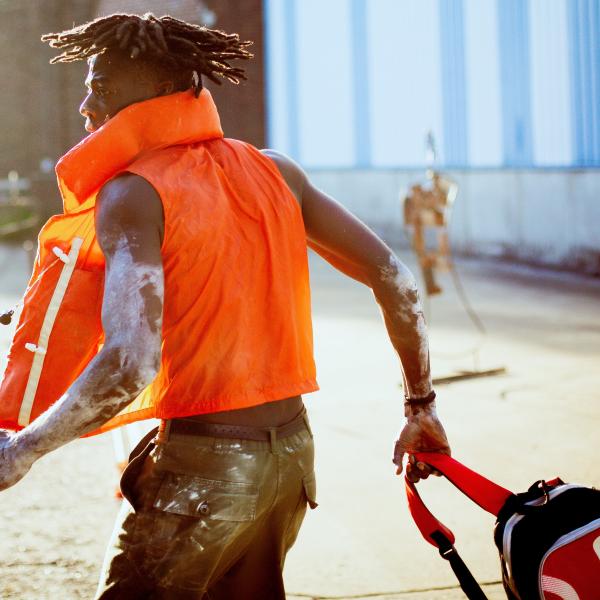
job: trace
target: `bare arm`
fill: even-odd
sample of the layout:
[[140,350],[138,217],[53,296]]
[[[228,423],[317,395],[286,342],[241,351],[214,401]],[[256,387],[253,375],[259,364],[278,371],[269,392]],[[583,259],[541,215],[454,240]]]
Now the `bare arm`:
[[406,393],[410,397],[424,397],[431,391],[427,333],[414,277],[388,246],[365,225],[336,201],[315,187],[309,180],[299,166],[284,156],[268,150],[268,155],[275,161],[285,179],[293,182],[290,187],[300,202],[309,244],[314,249],[336,268],[370,287],[382,310],[391,341],[399,356],[404,376]]
[[[337,202],[314,186],[300,167],[288,158],[274,151],[264,151],[276,164],[301,206],[309,244],[336,268],[370,287],[382,311],[390,339],[400,359],[405,386],[405,393],[408,398],[420,398],[428,395],[432,390],[427,333],[424,317],[415,280],[408,268],[397,258],[389,247],[365,225]],[[404,430],[400,439],[402,443],[396,449],[395,461],[401,463],[404,452],[422,450],[450,451],[444,432],[435,415],[435,405],[431,404],[426,407],[406,407],[406,413],[410,427]]]
[[102,313],[105,341],[103,348],[61,398],[48,410],[18,434],[4,434],[2,441],[2,461],[0,465],[0,488],[8,487],[20,479],[39,457],[99,427],[127,406],[155,377],[160,363],[163,293],[163,276],[161,256],[162,208],[159,198],[147,182],[133,175],[125,175],[107,184],[99,195],[96,218],[97,237],[106,259],[106,277]]
[[[367,273],[360,263],[354,262],[343,253],[339,253],[327,247],[308,231],[308,226],[304,217],[308,237],[307,242],[309,247],[316,252],[339,271],[356,280],[370,287],[370,283]],[[304,196],[305,192],[311,184],[303,170],[293,161],[284,155],[273,150],[265,149],[263,153],[274,161],[277,167],[299,203],[302,207],[304,216]],[[332,199],[322,194],[331,202],[330,207],[336,210],[340,209],[362,228],[367,229],[362,223]],[[337,217],[332,213],[329,218],[333,220]]]

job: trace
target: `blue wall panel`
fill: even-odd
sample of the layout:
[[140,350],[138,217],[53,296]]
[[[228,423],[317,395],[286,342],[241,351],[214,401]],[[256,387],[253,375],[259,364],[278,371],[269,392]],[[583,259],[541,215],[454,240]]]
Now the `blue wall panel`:
[[[293,11],[290,11],[291,2],[279,0],[265,0],[264,7],[265,39],[265,56],[267,120],[267,131],[268,145],[290,155],[297,155],[297,134],[290,136],[290,127],[295,131],[297,127],[297,120],[291,117],[298,111],[290,112],[288,107],[290,106],[289,91],[295,87],[292,77],[297,71],[294,66],[295,62],[293,40],[289,40],[285,30],[293,20]],[[295,148],[290,145],[290,137],[296,139]],[[292,105],[295,100],[291,98]]]
[[267,91],[269,143],[310,167],[325,168],[420,167],[425,165],[424,139],[428,131],[434,132],[439,152],[438,163],[441,167],[471,167],[600,166],[600,0],[327,0],[265,0],[268,87]]
[[441,66],[438,0],[421,0],[414,2],[391,0],[368,0],[369,78],[371,117],[372,161],[375,167],[420,167],[425,165],[425,137],[430,130],[434,133],[443,163],[444,137],[442,99]]
[[282,0],[284,3],[284,21],[283,26],[285,34],[286,44],[285,48],[286,64],[286,68],[285,72],[287,87],[288,143],[288,151],[292,158],[299,160],[300,158],[298,112],[299,114],[298,97],[298,64],[296,26],[296,0]]
[[313,167],[351,167],[356,165],[356,142],[355,89],[354,78],[352,26],[352,0],[296,0],[297,72],[297,91],[299,127],[299,158],[303,164]]
[[567,23],[567,6],[570,0],[529,0],[530,10],[531,99],[533,143],[533,160],[536,165],[545,166],[566,166],[571,164],[573,160],[571,129],[569,30]]
[[571,95],[575,164],[582,166],[600,166],[600,8],[598,0],[569,0],[569,22],[571,53]]
[[503,164],[502,115],[501,104],[499,46],[498,36],[496,0],[464,0],[465,59],[468,148],[468,165],[479,167],[497,167]]
[[462,167],[468,165],[468,152],[467,145],[468,139],[465,70],[465,47],[464,8],[462,0],[439,0],[440,22],[440,31],[441,39],[440,43],[444,129],[444,164]]
[[500,50],[500,63],[503,133],[503,153],[505,166],[531,166],[533,157],[532,146],[530,83],[529,26],[529,16],[528,3],[523,0],[498,0],[498,19]]
[[354,114],[356,166],[362,168],[370,166],[371,162],[370,115],[369,87],[368,82],[368,26],[367,0],[351,0],[352,36],[353,87],[354,101]]

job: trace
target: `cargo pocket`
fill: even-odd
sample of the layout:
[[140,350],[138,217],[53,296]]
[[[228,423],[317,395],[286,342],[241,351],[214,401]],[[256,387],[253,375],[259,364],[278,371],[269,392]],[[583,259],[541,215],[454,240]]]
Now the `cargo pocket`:
[[154,503],[154,508],[165,512],[192,517],[198,517],[216,520],[240,522],[255,520],[258,491],[257,487],[251,484],[206,479],[182,474],[169,473],[163,481],[161,487]]
[[311,509],[315,509],[318,505],[316,501],[316,479],[314,471],[303,478],[303,486],[307,501]]
[[228,552],[238,552],[237,544],[246,530],[254,525],[258,496],[258,487],[251,484],[213,480],[182,474],[167,472],[164,476],[149,513],[152,519],[146,532],[140,531],[145,547],[145,563],[143,569],[156,584],[162,587],[173,587],[197,591],[204,590],[219,563]]

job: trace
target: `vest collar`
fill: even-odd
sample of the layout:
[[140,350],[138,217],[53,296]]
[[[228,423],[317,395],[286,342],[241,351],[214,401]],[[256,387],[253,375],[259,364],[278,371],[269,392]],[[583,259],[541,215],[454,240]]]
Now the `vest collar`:
[[223,137],[219,116],[210,92],[204,88],[197,99],[191,90],[159,97],[130,105],[121,111],[106,123],[75,146],[57,162],[56,172],[66,214],[92,207],[95,201],[95,194],[103,184],[146,152],[176,145],[190,144],[216,138]]

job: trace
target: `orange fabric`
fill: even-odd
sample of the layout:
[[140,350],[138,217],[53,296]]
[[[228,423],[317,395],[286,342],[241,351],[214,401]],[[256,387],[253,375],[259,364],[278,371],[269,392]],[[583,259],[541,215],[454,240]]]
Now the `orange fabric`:
[[[66,253],[74,236],[83,238],[83,245],[49,342],[31,416],[32,420],[61,396],[97,351],[103,339],[99,316],[104,260],[95,239],[93,217],[96,192],[108,179],[125,170],[147,178],[162,199],[165,217],[165,236],[162,251],[165,279],[162,367],[157,378],[126,410],[102,427],[101,431],[136,420],[154,417],[166,418],[248,407],[318,389],[312,352],[312,331],[305,233],[300,208],[274,164],[249,144],[223,138],[217,112],[209,93],[205,89],[198,100],[189,91],[157,98],[128,107],[70,151],[56,166],[66,214],[53,218],[40,234],[40,252],[11,350],[7,370],[0,388],[0,427],[20,428],[16,421],[31,362],[30,352],[21,348],[37,337],[61,263],[53,249],[58,246]],[[65,331],[79,332],[67,340]]]

